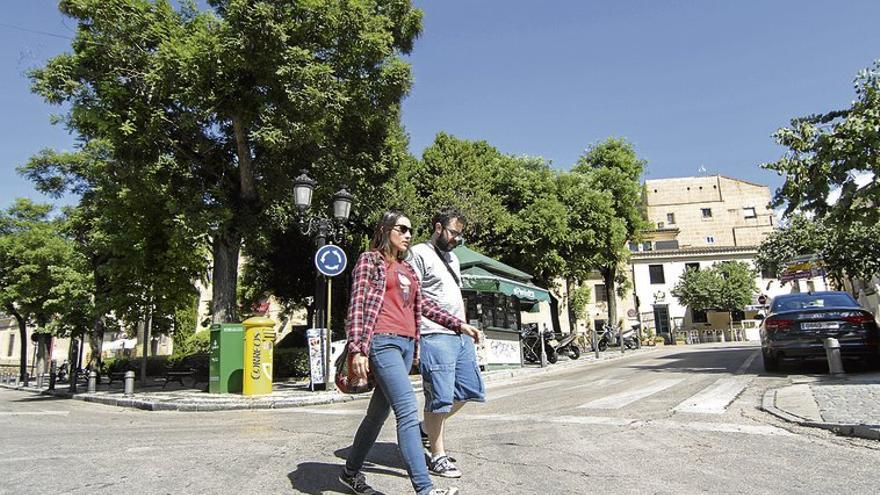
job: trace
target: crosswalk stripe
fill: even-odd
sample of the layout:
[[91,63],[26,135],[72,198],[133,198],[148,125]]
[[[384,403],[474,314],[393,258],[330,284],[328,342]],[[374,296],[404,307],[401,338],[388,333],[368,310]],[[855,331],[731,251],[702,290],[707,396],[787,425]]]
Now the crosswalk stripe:
[[567,380],[552,380],[530,385],[515,387],[505,391],[496,393],[494,392],[487,393],[487,400],[490,401],[515,395],[525,392],[529,392],[552,387],[561,384],[567,383]]
[[610,395],[587,403],[577,407],[579,408],[596,409],[618,409],[681,383],[684,379],[660,379],[644,387],[624,391],[617,394]]
[[[793,434],[781,428],[767,425],[756,425],[702,422],[678,422],[670,420],[645,420],[630,418],[591,416],[576,416],[498,414],[478,414],[464,413],[464,417],[469,420],[480,420],[498,422],[520,422],[530,424],[544,424],[548,423],[559,424],[609,426],[630,427],[653,427],[682,430],[772,436],[789,436]],[[354,415],[354,411],[340,410],[323,410],[307,408],[296,408],[298,413],[345,416],[362,416],[365,412],[359,411]]]
[[36,416],[55,415],[64,416],[69,414],[69,411],[24,411],[20,412],[12,411],[0,411],[0,416]]
[[686,399],[672,409],[677,412],[713,414],[723,414],[729,404],[746,388],[752,377],[744,376],[720,378],[710,386],[702,390],[698,393]]
[[570,389],[588,388],[601,388],[608,387],[614,385],[623,381],[622,379],[616,379],[610,378],[608,379],[603,379],[597,380],[587,383],[570,387]]

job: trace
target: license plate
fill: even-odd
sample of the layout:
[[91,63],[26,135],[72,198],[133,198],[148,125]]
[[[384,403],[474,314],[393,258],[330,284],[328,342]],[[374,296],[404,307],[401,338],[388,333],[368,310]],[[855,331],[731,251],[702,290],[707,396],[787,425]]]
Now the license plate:
[[805,330],[817,330],[836,329],[840,328],[840,322],[801,322],[801,328]]

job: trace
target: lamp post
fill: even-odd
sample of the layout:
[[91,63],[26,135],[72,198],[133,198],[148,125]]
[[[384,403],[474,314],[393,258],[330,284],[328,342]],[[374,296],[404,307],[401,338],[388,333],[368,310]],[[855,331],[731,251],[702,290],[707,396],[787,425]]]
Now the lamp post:
[[[314,236],[316,250],[321,248],[329,242],[334,245],[345,232],[345,225],[349,218],[354,196],[348,192],[344,186],[332,196],[332,216],[328,217],[321,214],[310,212],[313,193],[317,183],[303,170],[294,182],[294,201],[299,214],[298,221],[301,233]],[[330,374],[330,342],[332,338],[332,331],[327,325],[329,318],[326,310],[327,306],[327,278],[316,272],[312,328],[327,328],[327,337],[325,348],[324,373],[326,390],[331,390],[334,384]]]

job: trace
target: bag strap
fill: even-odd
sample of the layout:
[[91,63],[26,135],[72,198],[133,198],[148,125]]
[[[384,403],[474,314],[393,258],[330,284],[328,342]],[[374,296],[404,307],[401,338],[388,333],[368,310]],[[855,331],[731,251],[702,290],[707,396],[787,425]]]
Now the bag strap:
[[453,270],[443,254],[436,245],[432,244],[436,253],[443,263],[459,287],[462,285],[460,279]]

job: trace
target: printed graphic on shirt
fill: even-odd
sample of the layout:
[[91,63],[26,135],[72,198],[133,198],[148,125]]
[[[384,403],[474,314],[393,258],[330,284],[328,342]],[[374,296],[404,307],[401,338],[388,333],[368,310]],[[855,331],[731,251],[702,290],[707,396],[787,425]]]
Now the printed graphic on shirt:
[[398,269],[396,272],[398,279],[398,283],[401,290],[402,300],[405,306],[410,306],[411,282],[410,278],[403,271]]

